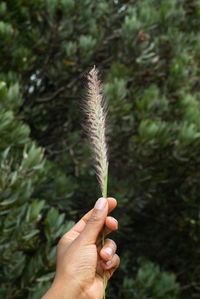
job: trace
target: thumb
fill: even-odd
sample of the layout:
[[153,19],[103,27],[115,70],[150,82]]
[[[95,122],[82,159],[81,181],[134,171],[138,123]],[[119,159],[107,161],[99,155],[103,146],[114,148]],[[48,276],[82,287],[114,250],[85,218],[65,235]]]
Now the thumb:
[[100,197],[95,204],[93,211],[93,212],[84,229],[80,235],[81,243],[88,244],[95,244],[99,234],[103,228],[107,214],[108,214],[108,203],[106,198]]

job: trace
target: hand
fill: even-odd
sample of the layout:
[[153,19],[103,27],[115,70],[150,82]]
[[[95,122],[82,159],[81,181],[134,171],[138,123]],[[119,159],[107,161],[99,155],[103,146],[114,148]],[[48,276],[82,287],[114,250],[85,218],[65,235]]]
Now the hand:
[[116,246],[115,242],[109,239],[105,239],[105,244],[103,248],[101,243],[102,235],[102,230],[105,223],[105,235],[118,228],[118,223],[114,218],[106,215],[116,207],[117,203],[114,198],[99,198],[93,209],[86,214],[73,228],[62,237],[58,244],[57,255],[57,267],[54,281],[50,289],[42,299],[102,299],[104,290],[103,285],[103,271],[105,271],[105,278],[106,286],[108,281],[118,267],[120,262],[119,256],[115,254],[116,250]]

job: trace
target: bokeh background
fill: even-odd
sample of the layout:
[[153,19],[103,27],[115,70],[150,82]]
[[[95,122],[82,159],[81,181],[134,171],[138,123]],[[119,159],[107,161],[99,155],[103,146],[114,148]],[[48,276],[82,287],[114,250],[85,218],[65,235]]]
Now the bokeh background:
[[56,244],[61,236],[87,211],[92,208],[100,193],[95,174],[90,146],[82,128],[84,116],[81,105],[85,97],[85,77],[94,63],[99,68],[104,85],[105,98],[108,108],[108,123],[107,127],[110,159],[108,194],[118,199],[118,206],[113,214],[119,221],[119,231],[112,234],[112,238],[117,242],[122,265],[108,284],[107,299],[155,299],[200,298],[200,82],[200,2],[193,0],[118,0],[102,1],[84,0],[80,1],[66,0],[7,0],[0,2],[0,231],[0,297],[8,299],[15,298],[40,299],[51,284],[55,271]]

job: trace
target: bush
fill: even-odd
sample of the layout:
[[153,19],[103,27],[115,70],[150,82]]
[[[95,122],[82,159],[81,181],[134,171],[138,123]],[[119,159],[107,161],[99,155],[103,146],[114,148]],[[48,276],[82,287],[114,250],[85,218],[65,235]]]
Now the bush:
[[[0,294],[2,298],[40,298],[44,292],[49,286],[55,272],[56,245],[59,237],[67,231],[71,227],[72,222],[66,220],[65,214],[60,212],[55,208],[47,203],[62,194],[63,198],[67,201],[67,197],[66,192],[73,190],[67,178],[63,179],[62,185],[59,181],[63,175],[56,168],[57,176],[55,179],[50,172],[54,172],[54,165],[50,162],[46,161],[44,157],[44,150],[36,145],[29,137],[29,127],[22,122],[17,115],[21,98],[17,85],[12,85],[7,89],[5,82],[0,82],[0,97],[1,115],[0,119],[1,153],[1,170],[0,179],[1,201],[0,200],[1,212],[0,227],[1,233],[0,244],[1,268],[0,273],[1,287]],[[56,195],[56,186],[59,182],[60,190]],[[54,190],[54,194],[44,191],[49,189]]]
[[[94,204],[95,198],[100,195],[96,182],[91,154],[87,139],[80,128],[83,116],[80,106],[84,93],[84,84],[86,71],[95,64],[100,68],[105,85],[104,90],[109,109],[108,122],[108,137],[110,157],[108,193],[118,199],[118,207],[114,213],[119,221],[119,231],[114,237],[118,244],[118,251],[122,260],[120,269],[109,284],[108,293],[110,298],[180,298],[198,298],[200,227],[199,215],[200,167],[200,114],[199,55],[200,43],[199,26],[200,4],[196,1],[179,0],[159,1],[152,0],[106,1],[94,1],[86,0],[79,3],[71,0],[37,1],[23,1],[13,0],[0,3],[0,44],[1,116],[0,120],[1,182],[1,234],[2,266],[0,271],[2,295],[6,298],[40,298],[50,282],[55,270],[54,258],[56,242],[63,232],[67,230],[69,221],[78,219]],[[146,258],[145,262],[137,262],[142,255]],[[141,275],[146,276],[144,284]]]

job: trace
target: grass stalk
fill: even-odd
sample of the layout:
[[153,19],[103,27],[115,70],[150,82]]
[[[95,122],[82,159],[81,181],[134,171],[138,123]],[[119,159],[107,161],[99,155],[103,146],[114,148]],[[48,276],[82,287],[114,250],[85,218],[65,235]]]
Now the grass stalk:
[[[105,179],[104,186],[103,197],[106,198],[107,198],[107,193],[108,177],[108,165],[107,167]],[[103,284],[104,292],[104,296],[103,298],[105,299],[106,298],[106,294],[105,289],[106,289],[105,280],[105,271],[103,271]],[[103,227],[102,238],[102,247],[104,246],[105,240],[104,229]]]
[[[106,114],[102,92],[103,86],[98,77],[98,69],[94,66],[90,71],[88,75],[88,93],[87,100],[85,104],[85,111],[87,119],[87,124],[86,128],[91,142],[93,151],[95,155],[95,162],[96,172],[101,189],[102,196],[107,199],[107,192],[108,170],[108,158],[107,154],[106,131]],[[105,284],[105,271],[103,271],[103,281],[104,295],[104,299],[106,295],[105,292],[106,285]],[[103,227],[102,238],[102,246],[104,246],[105,240],[105,233]]]

